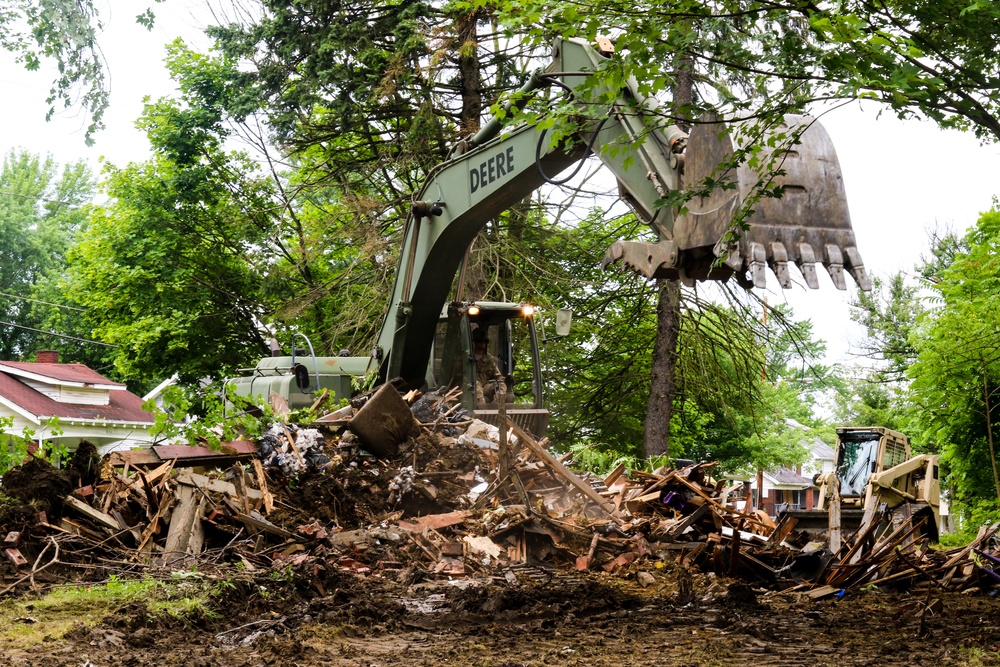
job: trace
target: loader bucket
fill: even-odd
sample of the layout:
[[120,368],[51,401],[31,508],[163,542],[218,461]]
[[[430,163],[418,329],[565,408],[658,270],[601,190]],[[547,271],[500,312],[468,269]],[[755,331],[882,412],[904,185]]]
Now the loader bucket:
[[[711,120],[696,125],[690,134],[684,154],[684,188],[700,189],[707,178],[722,184],[704,195],[688,199],[683,212],[674,218],[671,238],[655,243],[618,242],[607,252],[605,264],[618,259],[648,277],[666,277],[690,280],[724,280],[733,275],[745,286],[765,287],[767,267],[771,269],[784,289],[792,286],[789,264],[795,264],[809,288],[818,288],[816,264],[824,265],[837,289],[846,289],[845,268],[863,291],[872,287],[857,249],[837,154],[825,129],[812,117],[788,115],[780,126],[761,136],[751,137],[752,125]],[[733,160],[736,150],[747,145],[772,146],[755,155],[756,171],[747,160]],[[780,187],[781,197],[759,196],[761,184]]]

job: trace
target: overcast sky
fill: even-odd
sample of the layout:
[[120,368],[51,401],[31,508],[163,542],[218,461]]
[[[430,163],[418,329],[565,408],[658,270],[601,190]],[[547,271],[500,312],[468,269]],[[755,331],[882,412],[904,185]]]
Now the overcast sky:
[[[939,131],[932,123],[912,121],[900,122],[887,112],[879,116],[877,107],[854,104],[825,115],[822,121],[835,144],[840,160],[859,249],[870,274],[885,276],[900,270],[909,271],[927,249],[927,232],[936,226],[963,229],[974,223],[980,211],[990,208],[992,196],[1000,194],[1000,148],[995,145],[982,146],[969,134]],[[85,119],[78,111],[60,112],[53,121],[45,123],[45,99],[51,77],[47,72],[25,72],[6,54],[0,55],[0,83],[4,86],[6,103],[0,109],[3,131],[0,149],[25,148],[36,153],[50,153],[60,163],[84,158],[98,171],[101,156],[117,166],[148,157],[146,138],[133,127],[145,96],[158,97],[171,94],[175,88],[163,69],[164,45],[178,35],[203,49],[207,42],[199,36],[206,19],[205,3],[194,0],[170,0],[153,6],[158,20],[152,33],[135,24],[134,17],[144,6],[131,0],[108,0],[107,30],[100,40],[111,76],[111,106],[106,115],[107,129],[96,135],[94,147],[84,146]],[[847,325],[849,293],[838,292],[821,270],[819,291],[807,291],[793,268],[792,273],[799,286],[787,291],[775,290],[768,295],[769,304],[788,300],[798,316],[812,318],[817,334],[828,342],[831,362],[846,360],[851,340],[857,340],[859,329]]]

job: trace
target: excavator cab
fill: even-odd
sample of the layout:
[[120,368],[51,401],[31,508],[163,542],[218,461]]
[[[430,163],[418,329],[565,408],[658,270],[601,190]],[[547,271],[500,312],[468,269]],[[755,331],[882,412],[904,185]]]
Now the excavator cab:
[[537,437],[544,435],[549,419],[542,394],[541,367],[533,307],[527,304],[492,302],[456,303],[447,304],[439,320],[434,340],[432,356],[428,369],[427,386],[434,387],[460,388],[462,406],[482,420],[499,426],[501,410],[519,426]]

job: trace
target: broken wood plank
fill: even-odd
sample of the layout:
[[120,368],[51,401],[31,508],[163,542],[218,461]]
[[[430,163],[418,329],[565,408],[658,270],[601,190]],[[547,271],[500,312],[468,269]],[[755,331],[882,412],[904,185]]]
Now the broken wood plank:
[[67,532],[96,541],[102,541],[107,539],[107,535],[98,532],[81,523],[79,523],[65,517],[61,517],[60,526]]
[[626,469],[626,464],[622,461],[604,480],[604,485],[609,488],[623,475]]
[[675,539],[683,534],[687,528],[691,526],[703,516],[708,510],[708,505],[700,505],[693,512],[687,515],[680,521],[676,523],[666,532],[671,539]]
[[204,530],[201,522],[204,497],[194,486],[183,482],[183,478],[179,478],[176,493],[178,505],[171,516],[163,557],[164,564],[168,564],[183,560],[190,556],[198,556],[201,552],[204,542]]
[[271,392],[268,398],[268,402],[270,406],[274,411],[276,415],[280,415],[284,416],[290,414],[291,411],[287,400],[283,397],[275,392]]
[[598,494],[589,484],[562,464],[543,448],[527,433],[511,420],[507,418],[508,427],[512,429],[523,445],[529,449],[532,453],[543,461],[555,472],[600,508],[618,524],[622,520],[613,514],[613,504]]
[[207,447],[182,445],[164,445],[151,447],[159,458],[158,463],[177,459],[175,467],[192,467],[207,464],[219,467],[225,467],[238,460],[245,460],[253,457],[257,451],[257,447],[255,443],[248,441],[239,440],[222,443],[217,451]]
[[286,425],[282,424],[282,428],[288,442],[290,448],[299,464],[305,469],[306,464],[298,449],[293,435]]
[[120,530],[118,523],[114,518],[94,508],[73,496],[69,495],[64,498],[64,505],[72,509],[79,514],[116,532]]
[[[696,493],[698,497],[709,504],[716,510],[712,515],[721,521],[725,517],[729,517],[733,515],[732,510],[723,506],[705,492],[700,485],[692,482],[677,474],[674,479]],[[750,523],[760,523],[753,519],[749,519]],[[691,499],[687,502],[691,502],[695,499]]]
[[[228,495],[234,498],[239,498],[239,494],[234,484],[217,478],[210,478],[206,476],[195,473],[190,473],[185,475],[179,476],[176,480],[178,484],[194,486],[207,491]],[[259,490],[248,487],[244,488],[247,497],[256,501],[263,500],[263,493]]]
[[327,388],[322,391],[321,393],[310,407],[309,410],[311,412],[317,410],[322,403],[330,396],[330,390]]
[[841,589],[832,586],[826,585],[806,592],[805,595],[810,598],[816,600],[827,598],[839,593]]
[[298,536],[267,521],[243,514],[239,514],[233,518],[239,522],[267,533],[286,539],[292,539],[299,540]]
[[132,467],[152,465],[158,465],[163,461],[156,453],[150,449],[137,449],[139,450],[117,451],[111,452],[109,456],[109,461],[112,466],[116,468],[121,467]]
[[476,513],[468,509],[454,512],[424,516],[404,521],[400,520],[398,524],[400,528],[413,532],[422,532],[427,529],[434,530],[463,523],[470,517]]
[[235,490],[235,495],[242,508],[242,513],[249,515],[251,511],[250,501],[246,491],[245,475],[241,465],[237,464],[232,467],[231,472],[233,481],[232,483]]
[[798,519],[786,513],[779,521],[777,525],[772,531],[764,546],[773,546],[780,545],[789,535],[798,523]]
[[256,479],[261,492],[265,513],[270,514],[274,508],[274,499],[268,488],[261,461],[254,457],[253,463]]

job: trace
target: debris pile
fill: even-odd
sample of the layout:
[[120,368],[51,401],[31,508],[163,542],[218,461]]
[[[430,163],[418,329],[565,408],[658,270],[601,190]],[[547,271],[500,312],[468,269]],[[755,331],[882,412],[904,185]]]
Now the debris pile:
[[35,458],[3,477],[0,517],[6,560],[0,568],[4,594],[69,569],[97,572],[113,563],[117,571],[199,567],[214,563],[240,563],[249,570],[287,566],[308,576],[322,595],[326,575],[390,578],[404,583],[437,578],[500,576],[511,582],[534,567],[606,573],[651,584],[652,572],[669,564],[738,578],[776,590],[797,590],[818,598],[857,586],[911,586],[924,582],[937,588],[972,591],[1000,588],[997,526],[983,528],[977,540],[963,549],[935,552],[912,520],[878,533],[879,520],[832,555],[797,531],[792,516],[776,522],[711,476],[715,463],[701,463],[649,473],[619,468],[603,478],[571,471],[567,461],[508,419],[506,430],[474,419],[454,404],[454,394],[402,395],[388,384],[364,400],[329,413],[306,428],[278,421],[259,440],[226,443],[221,450],[175,445],[111,454],[98,464],[84,451],[62,472]]

